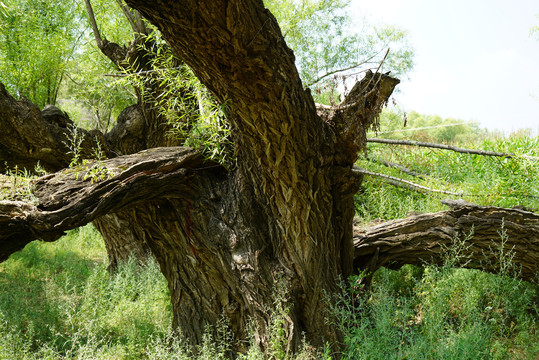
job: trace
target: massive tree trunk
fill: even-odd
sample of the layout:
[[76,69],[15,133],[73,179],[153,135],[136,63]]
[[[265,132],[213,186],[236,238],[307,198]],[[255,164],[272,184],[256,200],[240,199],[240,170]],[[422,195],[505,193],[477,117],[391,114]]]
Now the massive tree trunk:
[[[204,324],[213,322],[223,312],[241,340],[249,318],[254,320],[259,343],[266,345],[273,285],[279,283],[291,308],[286,327],[291,349],[296,347],[303,331],[309,341],[317,345],[338,340],[334,332],[327,324],[323,291],[336,292],[335,278],[348,276],[352,270],[353,253],[352,244],[353,195],[359,183],[351,172],[351,167],[364,143],[366,126],[370,125],[398,81],[385,76],[371,74],[351,95],[327,123],[318,117],[310,92],[304,90],[295,67],[293,54],[286,46],[275,19],[263,6],[261,1],[161,2],[129,1],[130,5],[136,8],[159,28],[177,55],[186,62],[221,103],[228,105],[237,156],[237,169],[227,175],[226,181],[218,186],[222,195],[211,202],[198,192],[194,199],[182,199],[175,203],[177,226],[167,226],[168,218],[157,214],[150,218],[158,233],[174,233],[159,242],[160,247],[175,251],[159,251],[150,244],[170,284],[176,322],[193,341],[199,341]],[[154,214],[153,210],[146,209],[120,215],[127,221],[144,218],[143,213]],[[132,233],[143,234],[137,222],[131,225]],[[228,256],[216,256],[216,248],[221,255],[227,248]],[[153,230],[142,238],[155,237]],[[207,203],[216,208],[200,207]]]
[[[365,142],[365,131],[371,125],[399,81],[388,76],[370,73],[354,87],[343,103],[337,107],[317,109],[308,89],[304,90],[295,66],[293,52],[286,46],[275,19],[259,0],[165,1],[128,0],[130,4],[160,29],[174,51],[188,65],[222,104],[226,104],[236,150],[236,169],[229,171],[189,148],[158,148],[64,170],[34,181],[37,204],[23,198],[0,202],[0,261],[36,238],[52,242],[69,229],[94,221],[105,237],[112,264],[133,252],[152,252],[169,284],[175,324],[192,343],[200,343],[204,329],[223,316],[228,320],[239,349],[247,344],[249,324],[253,322],[256,342],[263,347],[267,346],[275,291],[290,309],[283,317],[289,349],[293,351],[299,345],[302,335],[313,345],[338,344],[339,336],[326,320],[327,302],[323,294],[338,291],[336,279],[351,275],[355,264],[362,265],[370,255],[354,252],[353,233],[353,196],[362,180],[351,169]],[[131,131],[117,128],[106,135],[106,152],[126,154],[156,145],[159,141],[139,144],[137,135],[147,124],[122,121]],[[41,159],[48,159],[47,168],[54,170],[66,166],[66,157],[37,155],[31,147],[18,147],[16,142],[2,148],[12,163],[32,164]],[[10,114],[6,127],[21,134],[27,131],[20,123],[31,106],[0,91],[0,111]],[[39,139],[24,139],[23,144],[39,144],[39,149],[52,149],[52,154],[61,154],[62,133],[45,144]],[[124,114],[128,118],[144,119],[143,109],[133,107]],[[38,109],[32,109],[36,123],[44,122]],[[62,129],[47,127],[46,131],[51,134]]]
[[[98,183],[89,198],[99,202],[87,210],[83,201],[74,201],[77,211],[73,219],[38,189],[59,185],[64,205],[67,190],[58,183],[36,184],[41,216],[33,215],[17,222],[17,235],[5,237],[10,244],[24,239],[21,232],[29,230],[47,240],[54,240],[63,232],[56,226],[95,220],[108,241],[109,252],[118,258],[127,253],[133,242],[142,250],[149,249],[156,257],[169,283],[174,313],[174,322],[193,343],[200,342],[203,329],[223,315],[228,319],[240,345],[246,338],[249,321],[254,321],[257,342],[266,347],[275,284],[290,308],[285,321],[290,350],[298,347],[302,332],[312,344],[335,343],[339,338],[325,320],[327,304],[322,293],[338,291],[335,279],[351,275],[354,252],[352,240],[353,196],[360,183],[350,170],[359,150],[364,146],[365,130],[372,123],[398,81],[387,76],[372,73],[356,86],[342,106],[331,110],[323,119],[318,116],[311,94],[302,87],[291,50],[287,48],[275,19],[260,1],[129,2],[129,3],[158,26],[176,53],[187,63],[221,103],[227,104],[237,155],[237,168],[231,172],[215,169],[216,173],[190,168],[197,174],[196,180],[182,182],[182,186],[146,189],[161,199],[153,201],[138,194],[131,183],[161,174],[164,170],[142,175],[134,174],[109,185]],[[19,204],[10,204],[13,214],[29,209]],[[114,173],[101,170],[97,164],[94,172]],[[38,224],[29,228],[28,221]]]

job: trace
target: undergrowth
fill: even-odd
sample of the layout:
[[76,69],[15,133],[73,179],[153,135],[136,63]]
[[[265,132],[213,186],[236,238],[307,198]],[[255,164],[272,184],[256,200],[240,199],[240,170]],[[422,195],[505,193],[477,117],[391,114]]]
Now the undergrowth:
[[455,239],[453,246],[447,249],[443,266],[426,265],[422,268],[408,265],[397,271],[382,268],[374,274],[372,289],[366,290],[360,286],[363,274],[351,277],[345,286],[347,291],[337,299],[333,318],[346,335],[343,359],[537,359],[539,355],[539,286],[535,283],[524,282],[515,278],[510,253],[499,252],[496,257],[501,266],[499,274],[490,274],[475,270],[457,268],[454,264],[466,262],[466,249],[473,240],[473,235],[463,239]]
[[[231,338],[224,322],[218,326],[218,339],[206,333],[195,358],[179,334],[171,330],[171,310],[167,284],[154,260],[141,267],[133,259],[121,266],[113,276],[107,272],[105,249],[97,231],[90,225],[74,231],[55,243],[34,242],[0,265],[0,358],[21,359],[229,359]],[[344,295],[333,298],[334,304],[330,319],[345,335],[344,352],[340,355],[345,359],[536,359],[539,355],[539,286],[510,277],[510,254],[500,253],[499,262],[506,263],[501,274],[496,275],[453,267],[465,253],[467,237],[447,250],[445,266],[405,267],[398,271],[381,269],[374,274],[372,286],[368,291],[358,285],[362,275],[356,275],[343,284]],[[270,339],[272,359],[292,359],[287,353],[282,320],[288,310],[277,292]],[[305,344],[304,349],[294,359],[334,359],[328,348],[316,351]],[[260,349],[253,346],[240,359],[266,359]]]

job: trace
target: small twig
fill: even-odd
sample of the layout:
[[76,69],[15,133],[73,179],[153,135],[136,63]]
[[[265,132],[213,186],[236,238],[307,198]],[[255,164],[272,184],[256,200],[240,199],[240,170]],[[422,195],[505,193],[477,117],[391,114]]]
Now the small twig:
[[262,26],[255,35],[249,43],[247,44],[246,48],[248,48],[253,42],[256,38],[266,25],[270,19],[269,17],[268,17]]
[[[378,73],[379,70],[383,64],[386,58],[389,53],[390,49],[388,48],[383,58],[379,64],[375,72],[374,71],[374,75]],[[376,83],[370,91],[363,96],[363,98],[366,98],[370,96],[373,92],[377,90],[376,86],[377,84],[381,79],[379,77],[376,81]],[[369,81],[365,86],[364,89],[366,89],[370,86],[372,82],[375,78],[375,76],[372,76]]]
[[385,61],[385,60],[387,57],[389,53],[390,49],[388,48],[385,55],[384,56],[377,69],[375,72],[375,73],[379,73],[378,72]]
[[335,74],[340,72],[344,72],[358,67],[367,63],[374,58],[374,57],[379,54],[375,54],[366,60],[360,63],[358,63],[349,67],[341,69],[339,69],[326,73],[307,85],[306,87],[310,87],[315,84],[327,77]]
[[64,74],[75,84],[79,86],[81,86],[81,84],[74,80],[69,74],[69,73]]
[[474,149],[470,149],[460,148],[455,146],[442,144],[430,143],[416,141],[404,140],[383,139],[377,138],[368,138],[366,142],[375,143],[379,143],[397,145],[404,145],[424,147],[435,148],[454,151],[460,153],[480,155],[487,156],[492,156],[510,158],[523,158],[531,160],[539,160],[539,157],[530,156],[524,155],[518,155],[510,153],[506,153],[487,151],[480,150]]
[[132,14],[131,14],[129,9],[127,5],[121,0],[116,0],[122,11],[130,24],[132,29],[134,33],[138,33],[139,31],[136,24]]

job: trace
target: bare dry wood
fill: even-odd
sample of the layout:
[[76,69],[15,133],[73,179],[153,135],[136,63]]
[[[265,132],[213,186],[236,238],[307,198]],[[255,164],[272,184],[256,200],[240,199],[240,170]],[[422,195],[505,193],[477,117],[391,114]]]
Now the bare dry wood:
[[[535,280],[539,272],[539,214],[517,209],[511,209],[488,206],[479,206],[465,202],[452,202],[452,210],[412,216],[407,218],[385,222],[368,228],[354,227],[355,267],[373,272],[380,267],[399,268],[405,264],[423,265],[429,263],[441,264],[451,256],[451,249],[455,244],[455,239],[465,240],[471,233],[468,243],[462,244],[466,250],[465,257],[451,260],[459,260],[458,265],[495,273],[500,270],[500,261],[508,261],[515,265],[518,270],[517,274],[524,280]],[[501,248],[505,254],[505,259],[501,260]]]
[[406,140],[380,139],[382,138],[367,138],[367,142],[374,143],[379,143],[395,145],[404,145],[424,147],[435,148],[454,151],[459,153],[480,155],[487,156],[501,157],[508,158],[521,158],[531,160],[539,160],[539,157],[530,156],[524,155],[518,155],[510,153],[497,152],[472,149],[461,148],[451,145],[440,144]]
[[443,194],[455,196],[463,196],[464,194],[460,193],[456,193],[444,190],[434,189],[406,180],[395,177],[388,175],[373,172],[354,166],[352,170],[355,174],[368,175],[382,178],[386,182],[392,185],[405,188],[416,191],[423,191]]

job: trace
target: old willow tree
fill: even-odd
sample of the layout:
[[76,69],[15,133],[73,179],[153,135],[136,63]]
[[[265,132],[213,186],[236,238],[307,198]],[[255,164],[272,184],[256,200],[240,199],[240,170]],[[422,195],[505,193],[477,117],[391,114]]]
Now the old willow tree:
[[[160,118],[138,103],[120,114],[117,126],[108,133],[76,131],[62,112],[42,111],[26,99],[16,100],[0,84],[0,156],[9,166],[32,167],[38,162],[48,170],[58,171],[35,180],[31,194],[0,202],[0,261],[36,238],[53,242],[67,230],[93,221],[102,233],[112,262],[135,251],[149,251],[155,256],[169,285],[174,316],[173,322],[192,343],[200,343],[205,328],[224,316],[228,321],[239,350],[247,343],[250,328],[254,330],[256,343],[266,347],[276,287],[289,308],[283,329],[292,350],[298,346],[303,334],[311,345],[338,344],[339,336],[326,320],[328,303],[324,294],[338,291],[336,279],[348,277],[357,265],[373,269],[385,263],[382,253],[395,237],[376,231],[374,247],[360,239],[355,251],[353,224],[354,211],[353,196],[360,186],[361,176],[352,166],[366,142],[365,130],[376,123],[377,116],[399,80],[374,72],[358,82],[341,104],[317,109],[309,90],[303,88],[291,50],[287,47],[275,18],[264,6],[262,0],[155,1],[127,0],[128,4],[139,12],[131,17],[133,29],[140,28],[140,14],[156,26],[177,56],[188,65],[226,110],[234,147],[235,166],[226,168],[205,158],[198,151],[184,147],[162,147],[136,152],[138,148],[152,147],[158,130],[166,127]],[[419,227],[408,224],[394,226],[419,234],[397,239],[396,245],[387,250],[392,260],[398,260],[408,239],[412,253],[433,224],[427,220]],[[138,50],[113,45],[102,39],[94,27],[100,49],[112,59],[128,58]],[[464,210],[442,216],[436,223],[440,239],[458,227],[458,218],[471,213]],[[111,160],[98,160],[66,169],[74,155],[87,157],[98,144]],[[538,217],[516,211],[513,222],[505,221],[509,230],[518,233],[528,220],[537,225]],[[413,262],[437,246],[431,243],[406,262]],[[499,219],[497,211],[483,208],[481,216]],[[535,258],[522,260],[532,266],[528,273],[536,271]],[[538,226],[532,229],[531,239],[538,239]]]

